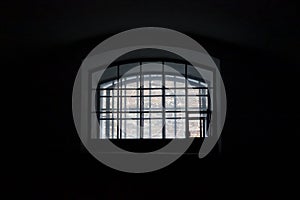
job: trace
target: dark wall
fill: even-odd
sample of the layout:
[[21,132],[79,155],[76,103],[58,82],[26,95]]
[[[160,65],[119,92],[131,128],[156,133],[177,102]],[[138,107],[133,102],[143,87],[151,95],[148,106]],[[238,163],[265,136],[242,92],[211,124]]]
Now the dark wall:
[[[188,27],[199,26],[190,16],[179,21],[160,11],[158,16],[146,20],[132,18],[127,16],[123,22],[119,22],[108,31],[87,29],[91,36],[73,40],[64,37],[59,43],[53,42],[52,33],[56,36],[63,32],[68,35],[72,27],[62,26],[58,30],[48,27],[53,32],[39,36],[35,41],[32,36],[45,27],[42,23],[51,24],[43,17],[40,22],[34,14],[30,19],[38,27],[26,29],[20,24],[15,26],[20,34],[24,33],[28,34],[29,41],[12,44],[14,35],[2,37],[8,38],[4,44],[11,53],[6,59],[17,66],[13,71],[20,69],[18,76],[22,77],[15,88],[19,88],[17,98],[17,109],[21,108],[26,114],[20,113],[21,125],[14,125],[21,130],[12,131],[27,137],[21,141],[23,149],[14,155],[20,155],[20,160],[14,162],[12,176],[8,172],[6,176],[9,182],[28,188],[27,192],[35,198],[96,199],[113,199],[133,196],[142,199],[167,198],[171,197],[196,198],[213,196],[224,197],[238,196],[263,197],[274,197],[290,188],[289,182],[296,167],[296,148],[293,144],[299,129],[296,125],[299,111],[294,105],[297,101],[299,65],[289,34],[281,35],[280,42],[287,40],[286,51],[280,45],[270,49],[270,44],[258,45],[250,45],[247,39],[255,37],[263,41],[261,28],[254,23],[251,29],[243,32],[246,36],[241,40],[229,35],[225,26],[215,30],[210,28],[214,20],[208,21],[204,27],[211,31],[203,32]],[[110,36],[126,29],[144,26],[160,26],[181,31],[198,41],[211,55],[220,59],[221,71],[227,94],[227,116],[221,138],[222,142],[222,153],[213,152],[201,160],[195,155],[185,155],[169,166],[156,172],[144,174],[131,174],[118,172],[101,164],[82,148],[74,126],[71,106],[73,85],[77,71],[86,55],[99,43]],[[180,14],[177,2],[167,4],[163,4],[163,8],[172,8],[174,17]],[[117,10],[132,9],[126,4],[116,4]],[[55,12],[49,12],[45,14],[41,12],[41,16],[55,17]],[[120,17],[111,4],[108,9],[116,16]],[[115,20],[98,18],[101,23],[105,24],[102,20],[115,23]],[[196,13],[193,19],[201,19],[201,13]],[[258,3],[259,11],[263,12],[263,7]],[[151,11],[142,6],[147,14]],[[96,9],[92,9],[91,14],[96,13]],[[204,14],[213,18],[214,14]],[[75,11],[81,6],[76,4]],[[231,16],[238,21],[239,17]],[[61,15],[62,19],[70,19]],[[86,23],[78,24],[84,27]],[[291,30],[286,27],[286,33]],[[227,36],[222,39],[222,33]],[[21,151],[27,156],[21,156]],[[209,7],[207,1],[204,6]],[[164,16],[169,17],[161,21]],[[295,23],[294,30],[298,30]]]

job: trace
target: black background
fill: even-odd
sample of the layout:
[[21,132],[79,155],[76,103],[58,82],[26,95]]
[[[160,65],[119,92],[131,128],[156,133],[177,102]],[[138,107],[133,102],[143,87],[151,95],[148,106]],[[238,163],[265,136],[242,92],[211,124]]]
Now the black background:
[[[299,7],[296,3],[276,0],[244,1],[202,1],[170,1],[104,0],[92,1],[51,0],[47,1],[13,1],[3,2],[1,8],[2,24],[1,33],[2,61],[2,69],[8,69],[8,74],[2,70],[2,78],[5,82],[4,87],[11,86],[6,99],[14,105],[8,109],[13,122],[2,134],[14,137],[3,141],[5,159],[4,180],[10,189],[10,195],[28,195],[32,198],[47,199],[124,199],[136,198],[143,199],[178,198],[243,197],[267,198],[291,194],[296,185],[291,182],[297,180],[297,144],[294,143],[299,132],[297,125],[298,117],[297,100],[299,72]],[[74,126],[71,107],[73,85],[77,71],[86,55],[97,45],[108,37],[125,30],[144,26],[166,27],[186,34],[199,42],[211,55],[220,59],[223,79],[227,94],[227,118],[222,134],[222,154],[217,154],[213,152],[201,160],[195,155],[185,155],[169,166],[159,171],[143,174],[131,174],[119,172],[102,165],[82,148]]]

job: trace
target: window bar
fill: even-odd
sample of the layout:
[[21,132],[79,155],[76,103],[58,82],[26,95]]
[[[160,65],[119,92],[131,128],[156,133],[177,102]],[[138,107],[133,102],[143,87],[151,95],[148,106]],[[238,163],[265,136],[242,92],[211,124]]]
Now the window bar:
[[[211,111],[212,113],[211,106],[211,99],[209,95],[209,89],[205,89],[206,92],[204,93],[207,94],[207,99],[206,97],[207,105],[207,111],[208,111],[206,116],[208,120],[209,125],[211,122]],[[208,132],[209,136],[211,136],[211,132],[212,134],[211,129],[209,133]]]
[[[200,115],[199,122],[199,126],[200,124],[199,129],[199,136],[201,139],[202,135],[202,130],[201,132],[202,128],[201,130],[202,126],[201,121],[201,116],[202,110],[201,112],[202,106],[202,100],[201,93],[201,89],[199,88],[199,117]],[[200,81],[198,81],[199,86],[200,86]]]
[[206,135],[207,126],[207,122],[206,118],[203,118],[203,136],[205,139]]
[[[102,91],[98,91],[96,92],[97,96],[96,106],[97,105],[96,111],[102,111],[103,103],[103,97],[99,97],[99,96],[103,96],[103,91],[101,90]],[[102,131],[103,125],[103,121],[101,119],[101,115],[100,113],[96,113],[97,118],[99,121],[98,120],[99,124],[99,138],[101,139],[103,138]],[[98,100],[100,101],[98,104]]]
[[[110,128],[110,121],[108,120],[106,120],[106,138],[109,138]],[[107,97],[106,98],[106,108],[109,109],[110,107],[110,99]],[[111,96],[110,95],[110,92],[112,91],[108,90],[106,92],[107,96]],[[106,114],[106,118],[107,118],[111,117],[109,116],[110,114],[108,111]]]
[[162,126],[163,130],[162,131],[162,138],[165,139],[166,137],[166,128],[165,109],[166,111],[165,105],[166,107],[165,102],[165,75],[164,62],[162,62],[162,106],[163,111],[162,116],[163,114]]
[[[177,114],[178,113],[174,112],[174,118],[175,116],[174,123],[174,132],[175,130],[174,134],[174,138],[178,137],[177,136]],[[174,89],[174,106],[174,110],[177,110],[177,106],[176,95],[176,90],[177,89]],[[173,83],[174,87],[175,88],[176,88],[176,76],[174,74]]]
[[200,137],[204,138],[203,137],[203,129],[204,127],[203,118],[200,117]]
[[[149,124],[149,138],[152,138],[151,127],[151,112],[149,112],[149,119],[150,117]],[[151,93],[152,89],[150,89],[149,92],[149,111],[151,111]],[[149,88],[153,87],[152,86],[151,82],[152,78],[151,80],[151,74],[149,74]]]
[[120,86],[118,87],[122,88],[118,91],[120,92],[119,95],[120,95],[119,97],[120,101],[119,112],[118,111],[119,115],[119,126],[120,124],[119,131],[119,138],[122,139],[122,134],[123,130],[122,132],[123,119],[122,121],[123,116],[121,115],[123,115],[121,111],[123,110],[123,98],[122,100],[123,96],[123,84],[122,77],[120,77],[120,66],[118,66],[118,70],[119,84]]
[[[114,97],[114,90],[110,91],[112,92],[112,136],[111,136],[113,140],[114,136],[114,118],[115,114],[114,116],[115,112],[115,111],[114,107],[115,109],[114,101],[115,95]],[[115,86],[114,85],[114,81],[113,80],[113,85],[111,87]]]
[[185,127],[186,125],[185,129],[186,127],[185,137],[188,138],[189,138],[189,128],[188,113],[188,91],[187,87],[188,89],[187,83],[188,85],[187,68],[187,64],[185,64],[185,105],[186,103],[185,108]]
[[[137,138],[139,138],[139,134],[138,136],[139,130],[139,122],[137,119],[136,137]],[[139,98],[140,97],[136,97],[136,111],[138,111],[139,107],[139,100],[138,102]],[[139,81],[138,77],[137,75],[136,82],[136,86],[137,90],[136,93],[138,93]],[[136,115],[137,118],[138,114],[138,112]]]
[[140,89],[141,87],[140,92],[140,138],[143,139],[144,135],[144,116],[143,112],[144,108],[144,97],[143,99],[144,92],[143,87],[144,89],[144,83],[142,71],[142,62],[140,62]]
[[[124,116],[126,119],[127,115],[126,113],[127,105],[127,97],[124,97]],[[126,135],[127,128],[126,130],[127,124],[127,120],[124,120],[124,138],[128,137]],[[125,81],[124,84],[125,82],[124,86],[125,90],[124,89],[125,96],[127,96],[126,83],[127,79],[125,76],[124,81]]]
[[117,66],[117,139],[120,139],[120,120],[119,122],[120,116],[119,117],[120,113],[120,111],[119,113],[120,107],[120,93],[119,95],[120,89],[120,83],[119,70],[119,66]]

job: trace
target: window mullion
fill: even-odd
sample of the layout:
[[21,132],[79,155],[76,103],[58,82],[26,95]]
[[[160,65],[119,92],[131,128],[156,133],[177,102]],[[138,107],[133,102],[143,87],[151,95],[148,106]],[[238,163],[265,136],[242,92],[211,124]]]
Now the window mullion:
[[[107,111],[106,115],[106,118],[109,119],[110,117],[109,115],[111,114],[108,112],[110,109],[109,110],[110,106],[110,101],[109,97],[106,97],[106,113]],[[109,120],[106,120],[106,138],[109,138],[110,128],[110,122]],[[106,91],[107,96],[110,96],[110,90],[109,89],[107,90]],[[110,113],[113,114],[113,112]]]
[[120,123],[119,119],[121,118],[119,118],[120,112],[119,113],[120,109],[119,111],[120,105],[120,93],[119,95],[120,89],[120,84],[119,86],[120,82],[119,71],[119,66],[117,66],[117,139],[120,139]]
[[187,64],[185,64],[185,105],[186,103],[185,108],[185,127],[186,125],[185,130],[186,128],[185,134],[185,138],[188,138],[189,136],[189,126],[188,111],[188,85],[187,86],[188,82],[187,69]]
[[162,112],[163,110],[162,115],[163,115],[162,118],[163,118],[162,123],[162,138],[165,139],[166,137],[166,126],[165,111],[166,110],[165,107],[166,106],[165,103],[165,75],[164,62],[162,62],[162,110],[163,108]]
[[[176,85],[177,87],[176,82],[176,77],[174,74],[174,78],[173,83],[175,89],[174,90],[174,111],[178,110],[177,109],[176,93]],[[174,138],[178,137],[177,136],[177,114],[178,113],[174,112],[174,119],[175,117],[174,122],[174,132],[175,130],[174,134]]]
[[144,113],[143,115],[144,107],[144,89],[143,91],[144,87],[144,81],[142,71],[142,63],[140,63],[140,138],[142,139],[144,136]]

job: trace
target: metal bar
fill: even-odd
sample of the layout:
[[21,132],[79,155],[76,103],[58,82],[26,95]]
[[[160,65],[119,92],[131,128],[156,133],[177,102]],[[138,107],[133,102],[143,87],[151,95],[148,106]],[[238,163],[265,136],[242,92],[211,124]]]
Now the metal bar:
[[[139,125],[139,121],[137,119],[137,127],[136,132],[137,130],[136,134],[136,138],[139,138],[138,134],[139,132],[139,128],[138,130]],[[136,79],[136,87],[138,91],[139,85],[138,87],[139,81],[138,76]],[[136,107],[137,105],[136,109],[140,108],[139,107],[138,96],[136,99]],[[140,121],[140,118],[139,119]]]
[[[207,110],[198,111],[200,110],[196,110],[194,111],[189,111],[189,113],[194,114],[200,113],[202,114],[206,114],[211,112]],[[148,111],[144,110],[144,111],[141,112],[143,113],[163,113],[163,111]],[[169,110],[164,111],[167,113],[180,113],[183,111],[177,110],[173,110],[171,111]],[[120,113],[140,113],[140,111],[120,111]],[[94,113],[114,113],[110,111],[107,112],[97,111],[96,111],[91,112]]]
[[[123,95],[122,97],[123,91],[122,89],[121,91],[121,98],[119,95],[120,101],[120,109],[118,110],[120,123],[119,122],[120,127],[119,134],[120,139],[122,139],[122,131],[123,133],[122,128],[122,122],[123,124],[122,117],[123,117],[121,112],[119,111],[122,110],[123,106],[122,103],[123,103],[122,99],[123,101]],[[123,83],[122,78],[119,78],[120,81],[121,79],[121,90],[123,86]],[[118,74],[119,72],[118,76],[120,76],[120,66],[118,66]]]
[[[125,121],[124,124],[124,131],[125,129],[124,134],[125,139],[126,137],[127,125],[127,121]],[[126,111],[127,107],[127,99],[128,98],[124,97],[124,108]],[[127,83],[126,85],[126,79],[127,79],[125,76],[125,82],[124,86],[126,89],[127,85],[126,87]],[[125,94],[126,97],[127,95],[127,90],[124,90]],[[127,112],[123,112],[125,113],[125,119],[126,117]]]
[[189,136],[189,128],[188,113],[188,90],[187,83],[188,85],[187,72],[187,64],[185,64],[185,95],[186,93],[185,100],[185,124],[186,128],[185,126],[186,129],[185,134],[185,138],[188,138]]
[[[144,110],[144,100],[143,96],[144,94],[144,90],[140,90],[140,138],[143,139],[144,135],[144,128],[143,130],[144,126],[144,115],[142,111]],[[143,88],[144,87],[144,83],[142,71],[142,64],[140,61],[140,88]]]
[[162,124],[163,129],[162,130],[162,138],[165,139],[166,137],[166,126],[165,111],[166,110],[165,105],[166,107],[165,102],[165,75],[164,62],[162,62],[162,89],[163,87],[162,92],[162,96],[163,94],[162,101],[162,107],[163,111],[162,116],[163,117]]
[[[112,103],[112,109],[115,109],[114,104],[114,90],[112,90],[112,96],[113,94]],[[112,122],[112,138],[114,138],[114,119]],[[112,112],[112,113],[113,118],[115,113],[113,112]]]
[[[101,111],[103,106],[103,97],[101,98],[98,97],[101,96],[103,93],[103,91],[98,91],[97,94],[98,98],[97,96],[96,106],[97,104],[97,109],[95,110],[100,111]],[[99,124],[99,137],[100,139],[103,138],[102,133],[103,123],[100,119],[99,121],[100,117],[100,113],[96,113]],[[98,102],[99,99],[99,104]]]
[[[160,87],[162,88],[159,87],[157,88],[127,88],[126,89],[124,88],[119,90],[160,90],[164,88]],[[187,89],[213,89],[213,87],[187,87]],[[116,88],[94,88],[91,90],[116,90]],[[181,87],[175,88],[176,87],[171,87],[167,89],[185,89],[185,87]]]
[[[174,138],[178,137],[177,136],[177,122],[176,118],[177,118],[176,112],[174,114],[175,117],[174,122],[174,129],[175,133],[174,134]],[[174,91],[174,109],[176,110],[177,106],[176,95],[176,89]],[[174,81],[173,79],[174,88],[176,88],[176,81],[175,74],[174,77]]]
[[121,138],[120,137],[120,128],[119,128],[120,126],[119,121],[120,123],[119,118],[119,111],[120,101],[119,103],[120,99],[119,100],[120,96],[119,91],[120,93],[119,86],[120,88],[119,83],[120,83],[119,74],[119,66],[117,66],[117,90],[118,88],[117,95],[117,139]]
[[[193,94],[187,96],[192,97],[199,97],[197,96],[202,97],[206,97],[209,95],[191,95]],[[148,95],[144,95],[144,97],[161,97],[164,95],[150,95],[152,96]],[[131,98],[136,97],[140,97],[137,95],[127,95],[122,97],[133,97]],[[168,95],[166,93],[165,97],[174,97],[176,95]],[[183,97],[187,95],[180,94],[177,94],[176,96],[180,97],[179,96]],[[101,97],[105,97],[107,96],[99,96]],[[113,96],[109,96],[107,97],[112,97]]]
[[[110,127],[110,121],[108,120],[106,120],[106,138],[109,138],[109,134],[110,130],[109,131]],[[110,102],[109,98],[106,98],[106,107],[109,108],[110,108]],[[110,95],[110,89],[108,92],[107,90],[107,94]],[[106,117],[109,118],[109,113],[108,114],[107,112]]]
[[[152,118],[146,117],[148,118],[144,118],[144,120],[148,120],[153,119],[151,120],[158,119],[162,119],[164,118],[158,117],[150,117]],[[172,117],[166,117],[165,119],[185,119],[185,117],[176,117],[178,118]],[[122,118],[122,120],[138,120],[141,118]],[[201,118],[204,118],[202,117],[189,117],[190,120],[197,120]],[[101,120],[114,120],[117,118],[101,118]]]
[[[199,114],[201,117],[201,113],[202,101],[201,97],[199,97]],[[201,119],[200,117],[199,124],[200,126],[199,127],[200,131],[199,129],[199,134],[201,138],[201,130],[202,126],[201,123]],[[199,89],[199,94],[201,94],[201,89]],[[200,80],[199,83],[200,85]]]
[[[152,135],[151,130],[152,132],[151,127],[151,112],[152,114],[151,109],[151,96],[152,98],[151,93],[152,90],[149,90],[149,119],[150,117],[149,124],[149,138],[152,138]],[[151,82],[152,78],[151,80],[151,73],[149,76],[149,85],[150,89],[152,86]]]

